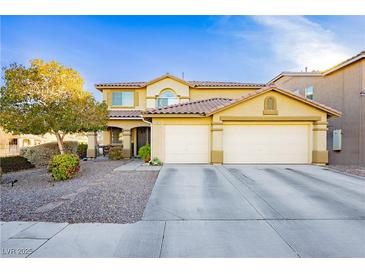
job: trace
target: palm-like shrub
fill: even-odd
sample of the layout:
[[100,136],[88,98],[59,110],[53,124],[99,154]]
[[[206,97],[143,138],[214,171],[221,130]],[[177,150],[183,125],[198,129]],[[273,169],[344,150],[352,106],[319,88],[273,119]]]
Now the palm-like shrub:
[[146,163],[150,161],[151,157],[151,149],[149,144],[147,144],[143,146],[139,149],[138,154]]

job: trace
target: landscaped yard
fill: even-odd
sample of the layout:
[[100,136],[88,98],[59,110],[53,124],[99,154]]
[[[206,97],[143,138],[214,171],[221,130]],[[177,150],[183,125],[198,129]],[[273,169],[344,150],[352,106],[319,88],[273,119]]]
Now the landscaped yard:
[[[63,181],[54,181],[45,169],[33,169],[3,174],[3,182],[0,186],[1,196],[1,204],[0,217],[1,221],[42,221],[75,223],[84,222],[132,223],[141,219],[146,204],[153,188],[158,172],[152,171],[113,172],[113,169],[127,162],[125,161],[116,161],[101,160],[81,162],[81,171],[74,179]],[[10,181],[18,180],[12,188]]]

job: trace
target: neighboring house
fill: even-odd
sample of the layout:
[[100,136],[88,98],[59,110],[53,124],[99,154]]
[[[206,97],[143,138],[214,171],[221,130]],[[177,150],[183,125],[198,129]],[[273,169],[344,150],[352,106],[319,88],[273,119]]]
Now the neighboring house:
[[108,128],[103,134],[103,143],[107,145],[112,144],[122,144],[126,158],[137,154],[138,148],[147,143],[151,143],[152,157],[157,157],[165,163],[312,163],[327,164],[328,156],[326,145],[327,118],[341,115],[338,111],[274,86],[231,82],[218,82],[188,81],[169,75],[165,75],[149,82],[132,82],[109,84],[99,84],[95,87],[103,92],[103,96],[109,107],[109,117]]
[[365,166],[365,50],[357,55],[327,70],[320,72],[282,72],[268,83],[293,91],[295,93],[337,109],[342,112],[341,118],[329,120],[327,139],[327,145],[329,153],[329,161],[331,164],[350,165],[358,165]]
[[[0,128],[0,157],[9,156],[19,155],[21,148],[31,146],[37,145],[49,142],[57,142],[56,137],[52,134],[36,135],[28,134],[14,135],[10,133],[5,132],[4,130]],[[78,134],[69,134],[65,136],[64,141],[76,141],[80,143],[87,143],[87,136],[83,132]]]
[[5,132],[1,127],[0,130],[0,157],[9,156],[19,155],[20,149],[23,147],[32,146],[40,144],[45,142],[45,139],[41,136],[33,135],[29,134],[23,135],[15,135]]

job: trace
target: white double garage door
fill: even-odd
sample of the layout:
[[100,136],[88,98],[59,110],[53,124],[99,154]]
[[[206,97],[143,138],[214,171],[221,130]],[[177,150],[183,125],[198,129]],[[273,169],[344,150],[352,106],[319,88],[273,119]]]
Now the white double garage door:
[[[309,126],[294,124],[292,125],[225,125],[223,128],[223,163],[243,163],[247,164],[262,163],[303,164],[309,163],[309,156],[310,150],[308,134]],[[210,126],[196,125],[167,125],[165,128],[165,163],[209,163],[210,147]]]

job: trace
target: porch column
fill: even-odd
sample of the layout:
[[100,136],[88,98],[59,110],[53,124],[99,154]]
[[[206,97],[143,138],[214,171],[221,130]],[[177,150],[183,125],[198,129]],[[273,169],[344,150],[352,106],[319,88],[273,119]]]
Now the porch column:
[[222,164],[223,162],[223,123],[221,122],[213,122],[211,126],[211,162],[214,164]]
[[97,154],[96,152],[97,141],[96,132],[91,132],[87,133],[88,142],[87,157],[88,158],[96,158]]
[[110,130],[106,130],[104,131],[103,132],[103,145],[110,145],[111,143],[111,134]]
[[124,129],[122,133],[123,135],[123,157],[127,159],[129,159],[131,156],[131,130],[129,129]]
[[327,164],[328,162],[327,140],[327,122],[318,121],[313,124],[313,145],[312,158],[312,162],[318,164]]

